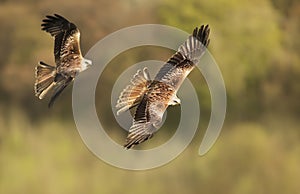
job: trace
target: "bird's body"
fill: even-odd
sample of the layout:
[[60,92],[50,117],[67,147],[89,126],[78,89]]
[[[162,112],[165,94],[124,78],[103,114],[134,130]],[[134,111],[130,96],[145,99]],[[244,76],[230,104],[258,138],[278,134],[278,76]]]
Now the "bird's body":
[[116,107],[119,109],[117,115],[133,107],[137,106],[132,125],[130,128],[124,147],[128,149],[135,145],[143,142],[152,137],[153,135],[158,129],[162,121],[162,117],[168,106],[180,104],[180,100],[177,96],[177,92],[184,80],[199,61],[209,43],[209,27],[207,25],[195,29],[192,34],[185,43],[180,46],[178,50],[166,63],[157,74],[153,81],[151,80],[147,68],[144,68],[143,71],[139,70],[134,76],[130,84],[123,90],[118,99]]
[[35,75],[36,79],[34,87],[36,96],[41,99],[48,93],[53,89],[54,91],[51,98],[49,104],[49,108],[54,103],[55,99],[59,96],[66,86],[70,84],[79,73],[85,70],[88,66],[93,63],[89,60],[83,58],[80,48],[80,34],[79,30],[76,25],[70,22],[66,19],[60,15],[54,14],[54,16],[46,16],[46,19],[43,20],[42,26],[42,30],[50,33],[53,38],[54,36],[54,52],[55,62],[56,66],[52,66],[47,64],[41,61],[37,67],[36,65],[36,73]]

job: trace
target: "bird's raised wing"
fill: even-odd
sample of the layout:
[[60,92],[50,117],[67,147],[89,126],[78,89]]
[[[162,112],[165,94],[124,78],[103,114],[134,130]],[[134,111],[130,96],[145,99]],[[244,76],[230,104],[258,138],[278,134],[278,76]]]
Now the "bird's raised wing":
[[155,80],[163,82],[172,86],[177,90],[180,86],[186,77],[192,70],[199,61],[201,57],[204,53],[209,43],[209,34],[210,30],[208,25],[203,25],[199,28],[195,28],[192,35],[180,46],[178,50],[167,62],[160,70],[156,75]]
[[138,70],[131,80],[131,84],[126,87],[121,93],[119,97],[116,106],[117,110],[118,108],[117,115],[127,110],[138,105],[143,97],[144,93],[148,90],[148,86],[151,82],[150,76],[148,71],[146,67],[142,70]]
[[54,53],[55,58],[55,62],[57,66],[60,66],[62,61],[66,61],[64,59],[73,54],[76,55],[81,56],[80,46],[79,44],[80,38],[80,34],[79,30],[74,23],[69,22],[68,20],[61,16],[57,14],[54,14],[54,16],[46,16],[46,19],[44,19],[42,24],[41,25],[43,30],[49,33],[55,38]]

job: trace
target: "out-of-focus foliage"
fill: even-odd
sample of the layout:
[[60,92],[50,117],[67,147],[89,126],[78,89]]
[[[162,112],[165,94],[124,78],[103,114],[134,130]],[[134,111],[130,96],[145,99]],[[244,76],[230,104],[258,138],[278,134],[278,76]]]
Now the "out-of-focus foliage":
[[[42,124],[34,125],[20,112],[14,110],[12,118],[18,119],[18,123],[11,119],[4,125],[0,122],[1,128],[6,126],[10,130],[1,130],[1,135],[6,137],[0,143],[0,193],[7,193],[77,194],[86,193],[92,194],[105,193],[179,193],[222,193],[226,194],[239,193],[251,194],[256,193],[260,194],[271,193],[298,193],[300,172],[299,165],[300,158],[299,151],[300,134],[296,123],[287,125],[279,122],[266,119],[265,123],[239,122],[225,127],[221,136],[211,151],[203,157],[197,156],[199,138],[195,139],[190,147],[173,161],[162,167],[146,171],[138,172],[118,169],[101,161],[88,151],[76,131],[73,122],[58,122],[54,119],[48,119]],[[289,128],[289,132],[282,133],[282,125]]]
[[[0,0],[0,164],[0,193],[131,193],[136,192],[171,193],[297,193],[300,189],[298,182],[300,175],[299,141],[300,91],[300,6],[299,0],[217,0],[213,1],[197,0],[184,1],[174,0],[151,1],[135,0],[122,1],[84,0],[47,0],[43,1],[31,0]],[[71,86],[62,94],[52,109],[47,108],[48,99],[38,100],[33,94],[34,66],[41,60],[53,65],[53,40],[50,35],[40,30],[41,20],[48,14],[59,13],[78,25],[81,31],[81,47],[84,54],[99,40],[109,34],[122,28],[138,24],[155,23],[171,25],[191,33],[193,28],[202,24],[209,24],[211,28],[211,40],[209,50],[216,60],[224,77],[228,98],[228,108],[224,128],[216,144],[210,152],[202,158],[196,154],[210,115],[210,98],[208,89],[200,71],[194,70],[189,77],[198,92],[201,108],[200,131],[186,151],[174,161],[164,167],[143,172],[124,171],[105,164],[92,155],[85,147],[78,134],[72,118],[71,95]],[[166,49],[155,47],[139,47],[122,53],[111,61],[104,71],[99,80],[96,93],[96,102],[99,119],[116,139],[125,139],[125,133],[116,123],[110,107],[110,95],[114,82],[125,69],[140,61],[152,59],[165,61],[173,52]],[[171,125],[148,143],[168,139],[174,130]],[[169,122],[176,117],[168,117]]]

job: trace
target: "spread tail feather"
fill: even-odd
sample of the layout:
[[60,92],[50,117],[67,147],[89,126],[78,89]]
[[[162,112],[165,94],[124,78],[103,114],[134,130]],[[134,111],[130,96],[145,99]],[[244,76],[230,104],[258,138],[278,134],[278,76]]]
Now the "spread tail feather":
[[149,83],[151,82],[149,73],[146,67],[145,69],[144,67],[143,71],[139,70],[137,72],[134,76],[131,81],[131,85],[128,85],[121,93],[117,102],[116,108],[118,108],[117,115],[128,110],[133,107],[137,105],[138,105],[147,89]]
[[55,67],[49,65],[43,62],[39,62],[35,69],[35,82],[34,86],[35,96],[36,96],[40,99],[43,99],[46,94],[52,89],[54,85]]

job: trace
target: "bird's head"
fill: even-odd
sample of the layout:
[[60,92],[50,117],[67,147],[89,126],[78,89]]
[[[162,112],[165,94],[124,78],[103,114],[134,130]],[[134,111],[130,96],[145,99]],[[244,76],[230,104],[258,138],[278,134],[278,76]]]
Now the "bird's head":
[[176,95],[172,100],[170,104],[171,105],[180,105],[181,103],[181,101]]
[[81,69],[82,67],[81,71],[83,71],[90,67],[92,65],[92,61],[88,59],[83,58],[85,59],[82,60],[82,64]]

